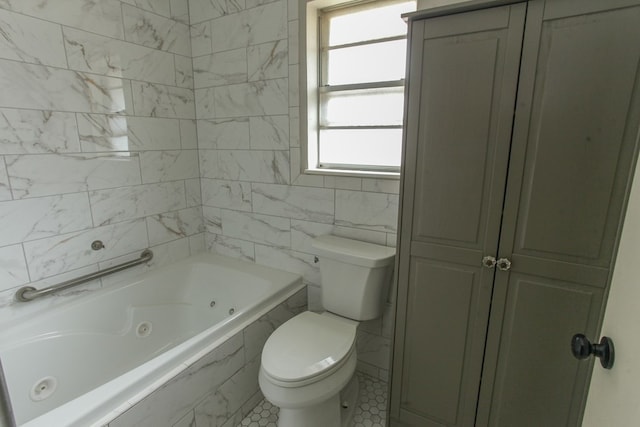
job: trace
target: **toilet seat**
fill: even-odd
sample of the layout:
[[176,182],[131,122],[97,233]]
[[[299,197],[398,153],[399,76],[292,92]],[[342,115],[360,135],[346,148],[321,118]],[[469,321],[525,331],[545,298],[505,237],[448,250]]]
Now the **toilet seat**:
[[333,316],[326,316],[311,312],[304,312],[290,319],[274,331],[265,344],[262,355],[262,369],[272,383],[285,387],[297,387],[317,381],[330,375],[342,366],[355,350],[356,323],[342,320]]

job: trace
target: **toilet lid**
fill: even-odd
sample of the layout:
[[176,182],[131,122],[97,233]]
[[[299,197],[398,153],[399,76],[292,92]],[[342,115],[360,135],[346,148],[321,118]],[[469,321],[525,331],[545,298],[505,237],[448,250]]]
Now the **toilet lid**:
[[321,315],[307,311],[296,316],[286,322],[274,331],[265,344],[262,355],[262,368],[270,376],[279,381],[301,381],[319,375],[335,366],[350,353],[355,341],[356,331],[356,324],[342,321],[338,319]]

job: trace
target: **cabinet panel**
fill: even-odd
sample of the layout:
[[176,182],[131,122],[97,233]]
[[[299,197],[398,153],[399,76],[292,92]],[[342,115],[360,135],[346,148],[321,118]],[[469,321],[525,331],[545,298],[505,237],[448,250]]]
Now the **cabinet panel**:
[[518,222],[515,252],[606,267],[610,264],[617,227],[617,221],[624,196],[624,181],[628,175],[629,145],[624,141],[635,136],[627,132],[629,110],[638,68],[640,44],[629,41],[640,40],[640,7],[579,16],[571,16],[544,21],[542,25],[529,130],[527,151]]
[[603,290],[543,278],[515,273],[510,276],[507,304],[502,333],[503,338],[500,345],[500,358],[492,404],[490,425],[527,427],[576,425],[576,407],[581,406],[582,392],[577,392],[584,387],[584,374],[589,364],[576,362],[571,353],[569,344],[573,335],[579,331],[591,336],[595,333]]

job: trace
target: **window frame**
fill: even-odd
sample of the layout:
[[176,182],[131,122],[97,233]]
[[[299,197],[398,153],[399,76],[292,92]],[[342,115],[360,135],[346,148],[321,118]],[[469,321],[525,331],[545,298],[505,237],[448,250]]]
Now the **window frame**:
[[[322,60],[322,46],[328,46],[328,31],[321,31],[320,25],[328,19],[320,20],[324,16],[334,16],[344,13],[351,13],[355,7],[364,10],[374,7],[375,0],[358,1],[332,0],[302,0],[299,15],[300,35],[299,52],[300,61],[299,70],[300,74],[299,89],[300,94],[301,172],[308,174],[337,175],[399,179],[400,167],[336,164],[319,163],[319,130],[326,127],[320,126],[320,93],[323,92],[372,88],[405,87],[405,79],[383,82],[372,82],[332,86],[324,85],[322,80],[326,74],[326,61]],[[352,46],[366,45],[386,41],[407,39],[407,35],[364,41],[344,46]],[[404,125],[373,125],[367,126],[347,127],[351,129],[355,128],[366,129],[402,129]],[[406,2],[406,0],[384,0],[384,5]],[[327,38],[323,44],[321,37]],[[344,127],[328,127],[332,128],[346,128]]]

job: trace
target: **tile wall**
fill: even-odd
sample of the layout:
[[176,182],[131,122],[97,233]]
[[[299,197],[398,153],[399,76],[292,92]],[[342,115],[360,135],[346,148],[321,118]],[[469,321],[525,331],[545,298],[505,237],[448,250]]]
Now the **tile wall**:
[[[138,255],[142,249],[151,246],[156,254],[155,264],[188,256],[190,252],[204,250],[190,37],[187,0],[0,0],[0,205],[0,317],[43,304],[52,304],[55,297],[19,306],[11,302],[16,288],[30,283],[38,287],[69,279]],[[104,241],[105,249],[93,252],[89,246],[96,239]],[[96,281],[88,289],[102,285]]]
[[[311,309],[319,310],[319,271],[315,264],[311,240],[315,236],[330,233],[386,245],[395,246],[399,181],[300,175],[299,99],[298,92],[298,0],[189,0],[193,58],[194,81],[204,218],[207,249],[302,274],[309,287]],[[361,325],[358,339],[360,369],[375,377],[386,379],[389,353],[390,320],[388,308],[385,318]]]
[[[303,274],[309,290],[311,308],[319,311],[319,273],[310,244],[314,236],[331,233],[386,245],[395,245],[398,201],[398,181],[301,175],[298,94],[298,0],[0,0],[0,153],[0,320],[20,311],[55,303],[56,297],[19,306],[12,302],[15,289],[28,283],[40,288],[136,257],[146,246],[155,249],[155,265],[206,249]],[[384,318],[361,325],[358,340],[361,371],[386,380],[391,319],[388,308]],[[92,252],[89,244],[98,238],[104,242],[106,249]],[[102,285],[98,282],[67,292],[66,296]]]

